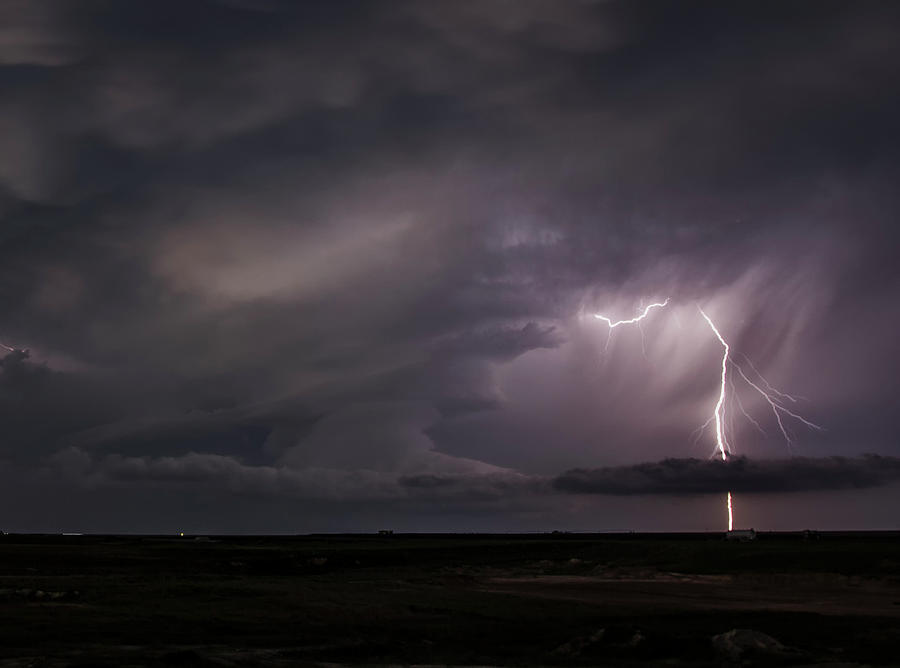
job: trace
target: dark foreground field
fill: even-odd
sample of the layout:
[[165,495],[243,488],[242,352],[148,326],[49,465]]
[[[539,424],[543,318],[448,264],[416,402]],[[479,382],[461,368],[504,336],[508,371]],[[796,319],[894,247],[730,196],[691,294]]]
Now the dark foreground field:
[[669,665],[673,666],[854,664],[900,665],[900,538],[895,535],[826,535],[808,540],[793,535],[762,535],[755,543],[727,544],[720,534],[699,536],[596,536],[555,534],[528,536],[382,536],[222,538],[0,536],[0,666],[267,666],[361,664],[564,665]]

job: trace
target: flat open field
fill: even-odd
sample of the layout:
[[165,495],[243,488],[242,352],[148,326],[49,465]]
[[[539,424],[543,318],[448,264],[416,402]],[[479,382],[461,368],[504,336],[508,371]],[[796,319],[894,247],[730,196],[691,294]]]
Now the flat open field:
[[[726,542],[721,535],[549,535],[479,536],[143,537],[0,536],[0,666],[276,666],[353,664],[564,665],[667,665],[672,666],[856,664],[900,665],[900,536],[893,534],[826,534],[806,541],[800,535],[764,534],[749,544]],[[737,628],[751,631],[712,639]]]

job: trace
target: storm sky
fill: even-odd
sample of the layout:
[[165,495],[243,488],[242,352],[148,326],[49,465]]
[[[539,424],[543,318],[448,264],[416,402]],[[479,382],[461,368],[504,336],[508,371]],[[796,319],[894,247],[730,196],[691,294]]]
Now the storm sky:
[[[735,490],[736,525],[761,529],[898,528],[900,241],[900,4],[893,2],[629,2],[578,0],[393,0],[384,2],[0,0],[0,529],[9,531],[246,532],[611,529],[688,530],[724,528],[722,489]],[[797,408],[824,431],[789,423],[794,443],[788,448],[762,398],[738,384],[735,391],[763,430],[735,415],[733,466],[709,464],[715,436],[692,433],[713,414],[723,349],[700,315],[698,306],[773,385],[800,397]],[[594,313],[627,320],[652,300],[671,300],[636,327],[610,329]]]

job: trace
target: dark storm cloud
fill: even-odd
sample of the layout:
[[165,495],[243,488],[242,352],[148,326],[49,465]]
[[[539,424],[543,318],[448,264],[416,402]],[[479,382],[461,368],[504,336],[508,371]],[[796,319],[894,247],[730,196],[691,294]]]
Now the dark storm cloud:
[[138,457],[115,454],[94,457],[75,446],[61,450],[45,460],[43,472],[91,489],[109,489],[138,485],[160,488],[171,484],[183,487],[202,486],[207,489],[221,489],[240,494],[308,499],[368,501],[376,500],[419,499],[425,502],[452,500],[466,503],[487,504],[543,495],[551,491],[546,479],[503,471],[458,475],[419,474],[411,476],[362,468],[354,470],[313,465],[300,468],[288,466],[250,465],[232,456],[190,452],[178,456]]
[[453,355],[467,355],[507,361],[531,350],[543,348],[557,348],[563,341],[555,326],[542,327],[534,322],[529,322],[519,328],[505,327],[467,332],[460,335],[449,337],[436,345],[437,350],[441,353]]
[[838,457],[816,458],[801,457],[775,460],[759,460],[738,457],[725,461],[717,459],[666,459],[661,461],[627,466],[571,470],[554,479],[553,486],[556,490],[568,493],[622,495],[655,494],[673,495],[735,492],[746,493],[777,493],[869,488],[888,484],[900,480],[900,458],[874,455],[868,455],[856,458]]
[[86,379],[74,374],[53,370],[46,365],[33,363],[27,351],[15,350],[6,353],[0,360],[0,419],[3,425],[3,437],[0,443],[0,459],[19,461],[32,461],[46,455],[57,447],[60,440],[70,434],[98,423],[113,421],[122,418],[122,404],[103,383]]
[[554,477],[528,476],[502,470],[451,474],[441,467],[434,473],[404,475],[365,468],[354,470],[315,463],[301,467],[248,464],[233,456],[189,452],[180,456],[140,457],[113,454],[94,457],[79,448],[69,447],[44,460],[51,470],[76,479],[84,486],[134,484],[201,484],[241,493],[302,498],[386,499],[415,497],[423,500],[456,499],[482,503],[526,497],[540,497],[555,493],[617,496],[652,495],[675,496],[731,493],[750,494],[773,494],[877,488],[900,481],[900,458],[875,455],[856,457],[795,458],[766,460],[737,457],[729,460],[669,459],[626,466],[571,470]]
[[[651,3],[534,0],[453,2],[85,1],[33,0],[0,8],[0,342],[32,349],[31,359],[3,362],[3,456],[24,466],[74,447],[118,471],[165,472],[193,452],[190,468],[252,466],[261,481],[323,469],[401,476],[544,475],[567,468],[681,455],[714,401],[717,345],[698,321],[695,301],[714,313],[737,350],[748,353],[771,380],[810,397],[802,411],[829,427],[823,435],[794,434],[801,448],[813,438],[827,453],[896,452],[897,419],[890,398],[897,373],[898,274],[894,257],[900,146],[900,8],[893,3]],[[645,325],[644,340],[618,330],[605,350],[605,332],[586,316],[599,309],[630,315],[641,299],[669,297],[671,308]],[[740,432],[749,452],[778,453],[773,425],[760,417],[769,439]]]

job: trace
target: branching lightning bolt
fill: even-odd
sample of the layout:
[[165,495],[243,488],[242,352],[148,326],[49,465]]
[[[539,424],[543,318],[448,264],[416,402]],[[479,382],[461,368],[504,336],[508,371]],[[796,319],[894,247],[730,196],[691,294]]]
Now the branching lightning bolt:
[[793,447],[793,441],[782,419],[782,413],[798,420],[808,427],[822,432],[822,427],[804,418],[800,415],[782,406],[777,399],[750,380],[740,366],[734,365],[741,376],[747,383],[751,387],[759,393],[770,406],[783,436],[789,448]]
[[698,305],[699,311],[710,327],[722,345],[724,349],[721,366],[721,379],[719,396],[714,411],[713,417],[715,421],[716,429],[716,449],[723,461],[727,459],[727,455],[730,451],[724,428],[724,405],[726,393],[727,373],[730,349],[728,344],[717,329],[712,321]]
[[[792,449],[794,441],[785,423],[786,416],[794,419],[811,429],[822,431],[823,427],[805,418],[785,405],[786,401],[797,404],[799,398],[774,388],[757,369],[745,354],[737,353],[742,359],[742,364],[735,360],[730,346],[707,313],[698,305],[698,310],[721,345],[723,349],[718,397],[712,415],[692,433],[692,442],[696,444],[710,425],[715,423],[715,448],[712,456],[726,461],[733,450],[727,433],[734,434],[734,406],[765,437],[766,432],[757,420],[752,417],[746,409],[735,386],[733,374],[729,375],[729,368],[735,370],[740,378],[766,401],[772,410],[776,422],[788,448]],[[641,324],[653,308],[664,308],[671,301],[667,298],[662,302],[648,304],[636,317],[615,321],[606,315],[594,314],[595,318],[602,320],[608,324],[607,350],[613,329],[622,325],[637,324],[642,338],[642,347],[645,357],[644,334]],[[728,531],[733,530],[733,499],[730,490],[727,494]],[[741,364],[748,366],[756,380],[750,378]]]
[[741,353],[741,356],[753,372],[759,379],[768,391],[776,395],[781,398],[789,400],[793,403],[797,403],[799,400],[804,399],[803,397],[791,395],[774,388],[762,375],[753,364],[751,360],[745,355]]
[[[698,305],[698,309],[724,348],[722,363],[721,379],[719,396],[715,407],[713,416],[716,427],[716,448],[722,460],[726,461],[729,448],[724,428],[724,405],[726,393],[727,372],[730,348],[712,321]],[[733,506],[732,493],[727,491],[727,513],[728,531],[733,531]]]
[[[783,421],[783,414],[794,418],[810,428],[821,431],[823,428],[785,407],[782,403],[785,399],[796,403],[797,399],[793,396],[775,389],[754,366],[746,355],[740,355],[760,380],[766,389],[751,380],[741,366],[730,356],[731,348],[711,319],[698,304],[699,311],[723,347],[722,368],[719,397],[713,415],[716,425],[716,452],[724,462],[731,451],[724,428],[725,420],[725,400],[727,383],[732,389],[732,395],[736,400],[742,413],[760,432],[764,433],[760,424],[748,414],[740,400],[739,395],[734,389],[733,380],[729,378],[727,373],[729,364],[737,371],[741,378],[767,402],[772,410],[776,421],[789,449],[793,447],[793,441]],[[730,532],[733,528],[733,500],[730,490],[727,494],[728,528]],[[709,424],[712,418],[700,430]]]
[[767,434],[757,420],[751,416],[745,408],[739,394],[736,390],[732,381],[731,383],[732,395],[735,400],[738,407],[744,417],[756,428],[759,433],[767,438]]
[[[794,443],[783,419],[783,415],[792,417],[811,429],[822,431],[823,428],[784,406],[784,399],[795,402],[797,398],[773,388],[744,354],[740,355],[764,385],[765,389],[751,379],[740,365],[730,355],[730,348],[708,315],[698,306],[699,311],[723,346],[724,350],[722,361],[722,379],[719,398],[714,414],[717,422],[717,451],[724,460],[730,451],[726,435],[718,430],[718,426],[724,423],[724,400],[726,389],[727,368],[729,364],[734,368],[743,380],[769,404],[784,439],[790,449]],[[748,415],[740,403],[741,412],[762,432],[760,425]],[[738,395],[734,393],[735,397],[740,401]]]

